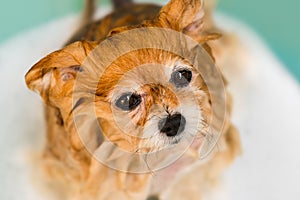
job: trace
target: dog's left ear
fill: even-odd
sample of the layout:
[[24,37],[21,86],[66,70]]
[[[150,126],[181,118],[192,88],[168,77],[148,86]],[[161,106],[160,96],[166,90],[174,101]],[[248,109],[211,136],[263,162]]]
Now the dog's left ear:
[[60,50],[54,52],[50,54],[42,59],[31,68],[27,73],[25,77],[26,83],[28,87],[32,90],[39,92],[39,93],[46,103],[50,103],[51,97],[59,96],[60,92],[67,92],[67,87],[71,87],[76,74],[82,70],[81,66],[84,61],[91,50],[92,51],[96,46],[96,44],[90,42],[80,41],[81,42],[76,42],[69,45]]
[[189,35],[197,35],[203,31],[204,9],[204,5],[203,0],[172,0],[160,10],[159,14],[154,22],[163,27],[168,28],[181,32],[183,32]]

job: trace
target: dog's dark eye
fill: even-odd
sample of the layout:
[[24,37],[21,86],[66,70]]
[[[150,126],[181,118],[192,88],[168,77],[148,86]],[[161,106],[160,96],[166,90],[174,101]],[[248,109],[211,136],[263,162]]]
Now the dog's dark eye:
[[171,80],[170,81],[178,88],[184,87],[188,86],[191,81],[192,77],[192,72],[190,70],[184,69],[182,70],[174,71],[171,76]]
[[126,93],[124,94],[118,98],[115,104],[117,107],[125,111],[129,111],[134,109],[140,104],[142,100],[140,95],[133,93]]

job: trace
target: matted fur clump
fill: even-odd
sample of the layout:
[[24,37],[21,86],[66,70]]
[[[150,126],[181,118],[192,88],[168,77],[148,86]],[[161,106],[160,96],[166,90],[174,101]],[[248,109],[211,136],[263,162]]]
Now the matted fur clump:
[[[63,199],[145,199],[152,196],[162,199],[199,199],[202,187],[218,176],[240,151],[239,138],[236,130],[230,121],[231,101],[226,90],[226,84],[223,77],[214,63],[214,56],[208,42],[216,39],[221,35],[209,32],[204,27],[204,7],[201,1],[173,0],[160,9],[158,6],[143,4],[124,3],[119,9],[98,22],[92,22],[76,34],[64,48],[50,54],[33,66],[26,76],[26,83],[30,89],[38,91],[46,103],[47,141],[44,156],[47,172],[64,186],[60,192]],[[220,147],[217,151],[213,149],[217,142]]]

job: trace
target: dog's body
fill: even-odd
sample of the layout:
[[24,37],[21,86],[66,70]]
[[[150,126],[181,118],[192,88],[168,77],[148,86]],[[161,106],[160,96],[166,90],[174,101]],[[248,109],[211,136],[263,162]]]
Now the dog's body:
[[[78,134],[76,125],[72,119],[85,106],[87,101],[84,96],[73,103],[73,89],[77,75],[83,71],[88,71],[84,63],[88,55],[104,40],[129,30],[151,27],[168,28],[188,35],[198,42],[214,60],[212,51],[207,42],[220,36],[209,32],[217,30],[211,22],[209,12],[204,19],[201,9],[204,5],[199,1],[173,1],[163,7],[147,4],[135,4],[124,1],[114,1],[120,7],[111,14],[99,21],[90,23],[84,22],[85,26],[71,38],[66,47],[49,55],[37,63],[26,75],[26,81],[30,89],[38,90],[46,103],[47,137],[47,143],[43,157],[47,172],[55,182],[62,199],[145,199],[152,195],[158,196],[162,199],[199,199],[208,182],[214,181],[228,164],[240,153],[240,147],[238,133],[230,121],[231,102],[228,97],[226,104],[227,114],[222,134],[218,142],[219,146],[206,159],[198,161],[193,153],[193,147],[180,159],[166,168],[157,171],[137,174],[112,169],[91,156],[90,148],[96,152],[98,147],[106,140],[111,141],[121,148],[130,152],[138,150],[148,153],[156,148],[162,148],[161,144],[156,141],[155,145],[143,142],[121,134],[117,124],[111,118],[112,110],[112,102],[116,102],[117,109],[130,112],[145,101],[145,112],[141,107],[139,112],[148,114],[130,115],[133,121],[146,130],[152,113],[161,117],[164,109],[168,112],[168,117],[164,120],[170,120],[181,115],[181,124],[183,119],[189,124],[189,116],[184,117],[176,110],[180,101],[185,102],[184,98],[175,92],[186,85],[178,86],[176,82],[171,86],[145,84],[138,90],[137,94],[131,93],[130,99],[135,95],[131,109],[125,108],[122,104],[126,99],[115,99],[112,93],[118,86],[119,81],[130,71],[134,71],[137,66],[153,62],[163,65],[175,63],[185,66],[189,63],[168,52],[148,49],[135,51],[121,56],[106,69],[98,83],[95,100],[97,109],[96,114],[103,132],[95,136],[91,135],[87,140],[91,141],[87,146]],[[208,89],[200,78],[194,79],[187,84],[200,84],[203,92],[199,95],[198,101],[203,119],[208,125],[211,112],[211,97],[205,93]],[[166,130],[165,126],[158,125],[160,132],[165,132],[169,137],[174,133]],[[179,72],[190,73],[189,68],[185,68]],[[202,25],[203,20],[209,22],[205,29]],[[200,144],[191,144],[196,145],[198,150]],[[144,81],[149,81],[147,76]],[[153,105],[158,105],[153,110]],[[92,126],[87,129],[92,131]],[[213,49],[218,48],[217,44]],[[190,76],[185,76],[188,80]],[[117,92],[117,97],[121,95]]]

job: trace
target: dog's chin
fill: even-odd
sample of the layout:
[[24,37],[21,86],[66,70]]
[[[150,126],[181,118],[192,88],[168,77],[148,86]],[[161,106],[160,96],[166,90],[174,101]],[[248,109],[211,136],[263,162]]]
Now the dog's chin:
[[[198,148],[200,148],[202,142],[200,142],[197,136],[192,136],[185,132],[183,132],[176,136],[169,137],[167,136],[163,133],[159,132],[156,136],[144,139],[140,144],[140,152],[144,152],[144,150],[148,153],[153,153],[162,151],[174,148],[177,150],[181,150],[183,151],[187,150],[190,146],[193,146],[193,149]],[[204,140],[203,136],[201,139]]]
[[179,144],[182,139],[182,137],[177,137],[179,138],[175,137],[170,139],[174,140],[170,142],[170,146],[171,146]]
[[183,144],[184,146],[185,144],[186,149],[190,148],[196,151],[198,151],[201,147],[202,144],[205,139],[205,136],[198,133],[197,135],[193,136],[186,136],[186,133],[182,133],[181,135],[169,138],[168,137],[169,142],[170,143],[166,145],[165,148],[168,148]]
[[[173,147],[177,145],[180,145],[182,141],[184,138],[185,133],[179,134],[181,135],[169,137],[164,135],[164,133],[159,133],[162,135],[163,141],[160,146],[153,147],[152,150],[154,150],[152,151],[165,149]],[[156,144],[158,143],[160,142],[156,142]]]

